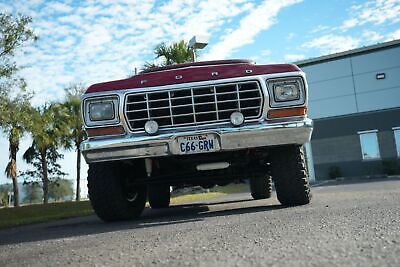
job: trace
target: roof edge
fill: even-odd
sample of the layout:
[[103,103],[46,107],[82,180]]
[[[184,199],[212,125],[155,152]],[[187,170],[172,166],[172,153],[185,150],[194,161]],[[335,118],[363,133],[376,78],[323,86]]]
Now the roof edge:
[[371,52],[390,48],[400,46],[400,39],[397,39],[392,41],[380,43],[374,45],[366,46],[360,48],[352,49],[347,51],[331,54],[318,57],[314,58],[297,61],[292,64],[294,64],[298,65],[300,67],[311,65],[328,61],[341,59],[349,56],[353,56],[355,55],[371,53]]

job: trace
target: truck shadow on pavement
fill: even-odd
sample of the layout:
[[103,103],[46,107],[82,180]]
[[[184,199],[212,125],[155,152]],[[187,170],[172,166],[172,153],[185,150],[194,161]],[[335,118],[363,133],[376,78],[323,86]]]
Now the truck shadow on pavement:
[[[189,204],[172,206],[166,209],[154,210],[147,208],[139,219],[130,221],[107,223],[103,222],[94,215],[49,222],[0,230],[0,246],[29,242],[54,240],[57,239],[72,239],[80,237],[120,231],[171,225],[194,222],[199,222],[211,217],[226,216],[231,216],[249,213],[262,212],[267,212],[284,208],[284,206],[265,203],[267,200],[251,201],[255,204],[248,206],[242,203],[250,202],[250,199],[237,200],[218,202]],[[210,210],[214,206],[218,206],[216,210]],[[224,208],[223,205],[229,205]],[[228,207],[231,205],[235,207]]]

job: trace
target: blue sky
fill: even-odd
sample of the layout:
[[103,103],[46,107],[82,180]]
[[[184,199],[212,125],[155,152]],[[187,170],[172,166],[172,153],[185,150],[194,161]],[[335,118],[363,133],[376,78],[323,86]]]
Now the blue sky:
[[[291,62],[400,38],[400,0],[369,0],[365,1],[347,0],[213,0],[179,0],[165,1],[143,0],[55,1],[34,0],[24,1],[17,0],[9,1],[0,0],[0,10],[28,15],[33,18],[33,27],[39,38],[37,42],[27,45],[17,56],[17,63],[25,68],[20,73],[27,81],[28,87],[36,92],[34,105],[63,98],[63,88],[72,83],[80,82],[87,85],[97,82],[123,78],[133,73],[135,67],[140,69],[145,61],[153,61],[153,47],[163,41],[168,43],[182,39],[188,40],[194,35],[207,35],[209,40],[209,45],[201,51],[200,60],[236,58],[249,58],[255,60],[258,64]],[[63,167],[73,178],[74,156],[67,152]],[[4,151],[0,156],[0,169],[4,170],[8,156]],[[0,146],[6,151],[7,141],[0,137]],[[26,137],[20,151],[24,150],[29,141]],[[7,181],[0,171],[0,183]],[[22,169],[26,166],[21,162]]]

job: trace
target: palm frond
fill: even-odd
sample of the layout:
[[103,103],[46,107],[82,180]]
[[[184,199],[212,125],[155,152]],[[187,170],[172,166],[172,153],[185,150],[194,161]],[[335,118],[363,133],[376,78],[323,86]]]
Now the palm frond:
[[5,170],[5,173],[8,178],[13,178],[17,176],[17,168],[16,161],[13,159],[11,159],[8,163]]

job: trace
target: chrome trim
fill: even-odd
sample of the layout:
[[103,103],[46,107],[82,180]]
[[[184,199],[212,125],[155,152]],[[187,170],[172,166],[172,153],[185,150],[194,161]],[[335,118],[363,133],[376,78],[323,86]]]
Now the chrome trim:
[[[270,106],[274,108],[297,106],[304,105],[306,100],[306,83],[303,77],[295,76],[291,76],[289,77],[282,77],[277,78],[269,79],[266,80],[266,85],[270,95]],[[275,99],[273,87],[269,85],[273,84],[275,82],[279,82],[284,81],[287,80],[298,80],[300,85],[300,92],[299,99],[292,100],[286,101],[278,101]]]
[[[119,104],[120,100],[119,96],[115,94],[112,94],[108,96],[102,96],[86,98],[82,101],[83,112],[82,113],[83,118],[84,122],[87,126],[112,126],[116,125],[120,123],[119,108]],[[102,102],[106,102],[104,101],[109,101],[113,104],[114,112],[114,116],[112,119],[106,120],[91,120],[89,112],[89,105],[93,103]]]
[[82,153],[88,163],[103,161],[117,160],[175,155],[179,155],[179,149],[176,142],[177,138],[188,135],[205,134],[215,134],[219,141],[220,147],[220,151],[227,151],[238,150],[256,147],[261,147],[290,144],[304,144],[310,140],[313,127],[312,120],[305,118],[305,119],[293,122],[277,123],[255,123],[244,125],[240,127],[228,127],[213,129],[209,129],[194,131],[184,131],[177,133],[165,133],[155,136],[142,135],[140,136],[128,135],[124,137],[118,138],[99,140],[90,139],[83,142],[81,146]]
[[[264,89],[258,79],[248,79],[240,82],[224,83],[218,83],[193,87],[177,88],[171,88],[168,90],[161,90],[148,92],[144,91],[128,93],[125,95],[124,108],[124,117],[131,132],[142,132],[145,120],[159,120],[160,130],[173,130],[182,127],[190,126],[195,127],[203,124],[230,123],[228,112],[240,111],[244,114],[246,121],[250,122],[259,120],[263,116],[264,96]],[[254,106],[241,107],[247,103],[247,101],[258,101]],[[199,90],[210,88],[211,92],[199,93]],[[177,111],[177,109],[186,107],[188,108],[192,107],[190,112],[186,110]],[[183,96],[172,96],[180,92]],[[211,114],[210,118],[205,118],[205,114]],[[195,107],[203,107],[202,112]],[[253,115],[250,110],[258,111]],[[147,119],[144,114],[147,110]],[[239,87],[243,85],[243,89]],[[225,106],[221,107],[224,103]]]

